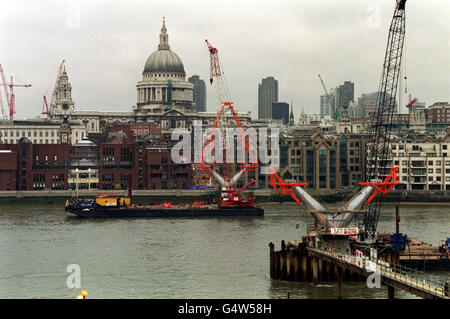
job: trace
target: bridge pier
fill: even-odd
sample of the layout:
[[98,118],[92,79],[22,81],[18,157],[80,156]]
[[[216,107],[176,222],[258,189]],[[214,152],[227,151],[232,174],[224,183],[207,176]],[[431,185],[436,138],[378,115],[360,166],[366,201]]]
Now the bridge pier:
[[330,281],[332,280],[331,265],[331,263],[329,262],[325,262],[325,280]]
[[286,279],[292,281],[293,274],[292,271],[292,252],[290,249],[286,254]]
[[271,243],[269,243],[270,255],[270,277],[273,278],[274,278],[275,274],[274,267],[275,269],[274,264],[275,259],[274,256],[274,245],[271,241]]
[[285,280],[286,280],[286,255],[284,250],[284,253],[280,255],[279,259],[280,261],[280,279]]
[[318,258],[318,279],[319,281],[323,281],[324,280],[323,269],[324,268],[323,265],[324,261],[322,260],[324,259]]
[[341,267],[337,266],[337,298],[339,299],[343,299],[343,291],[342,293],[343,288],[344,272],[345,270]]
[[298,255],[294,255],[293,258],[293,267],[294,272],[293,279],[294,281],[298,281],[300,280],[300,276],[299,271],[300,271],[299,266],[299,259],[300,257]]
[[308,257],[305,255],[304,255],[301,257],[302,261],[302,279],[303,281],[307,281],[308,279]]
[[312,257],[311,260],[312,272],[312,276],[313,284],[316,285],[318,284],[319,278],[319,261],[317,257]]
[[395,288],[392,286],[388,285],[388,299],[395,299]]

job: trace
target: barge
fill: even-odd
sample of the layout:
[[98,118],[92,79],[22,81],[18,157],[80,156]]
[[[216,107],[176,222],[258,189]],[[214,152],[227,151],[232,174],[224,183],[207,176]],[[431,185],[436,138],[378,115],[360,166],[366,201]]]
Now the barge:
[[239,205],[233,205],[232,200],[227,203],[220,202],[220,204],[212,203],[206,203],[198,201],[191,204],[182,204],[174,205],[170,203],[166,203],[150,205],[139,205],[131,204],[130,197],[123,197],[116,195],[101,195],[93,199],[71,199],[66,201],[65,211],[83,218],[124,218],[131,217],[135,218],[140,217],[154,217],[159,218],[170,217],[174,218],[179,217],[209,217],[232,216],[264,216],[264,208],[255,204],[253,200],[246,202],[239,202]]

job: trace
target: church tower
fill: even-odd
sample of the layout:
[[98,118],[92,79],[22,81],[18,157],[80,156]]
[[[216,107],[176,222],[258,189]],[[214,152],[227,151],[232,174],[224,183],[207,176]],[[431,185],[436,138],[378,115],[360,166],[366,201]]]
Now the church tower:
[[293,108],[293,104],[291,100],[291,110],[289,118],[289,122],[288,126],[293,126],[295,125],[294,120]]
[[304,107],[302,106],[300,115],[299,120],[299,126],[301,126],[308,125],[309,123],[308,117],[306,115],[304,111]]
[[72,99],[71,92],[72,94],[72,88],[67,75],[66,68],[64,67],[63,71],[60,75],[58,79],[57,85],[55,89],[56,98],[55,100],[55,104],[50,106],[50,116],[61,115],[70,115],[74,110],[74,103]]
[[67,116],[63,116],[63,121],[59,129],[59,139],[61,144],[72,144],[72,129],[69,121],[68,120]]

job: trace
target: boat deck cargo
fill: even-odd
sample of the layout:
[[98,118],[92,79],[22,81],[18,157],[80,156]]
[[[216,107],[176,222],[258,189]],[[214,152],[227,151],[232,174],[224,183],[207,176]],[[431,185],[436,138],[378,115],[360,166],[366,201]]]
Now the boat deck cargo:
[[80,217],[95,218],[109,218],[142,217],[191,217],[226,216],[264,216],[264,211],[263,207],[256,205],[252,205],[237,207],[225,207],[214,204],[205,204],[201,202],[195,202],[191,204],[179,204],[175,205],[168,203],[153,205],[137,205],[131,204],[129,197],[111,196],[99,196],[95,199],[71,199],[66,202],[65,210],[69,213],[74,214]]

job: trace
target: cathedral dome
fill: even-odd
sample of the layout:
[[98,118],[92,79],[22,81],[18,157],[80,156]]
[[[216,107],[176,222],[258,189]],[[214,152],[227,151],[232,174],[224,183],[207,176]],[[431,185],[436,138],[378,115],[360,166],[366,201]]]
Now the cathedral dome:
[[151,72],[168,72],[185,73],[183,64],[179,56],[175,52],[165,49],[167,50],[158,50],[152,53],[147,60],[145,64],[144,73]]
[[161,29],[160,38],[160,42],[158,46],[158,50],[152,53],[146,61],[143,73],[165,72],[180,73],[185,74],[184,66],[179,56],[174,52],[170,50],[168,39],[167,29],[165,25],[165,20],[163,20],[163,25]]

